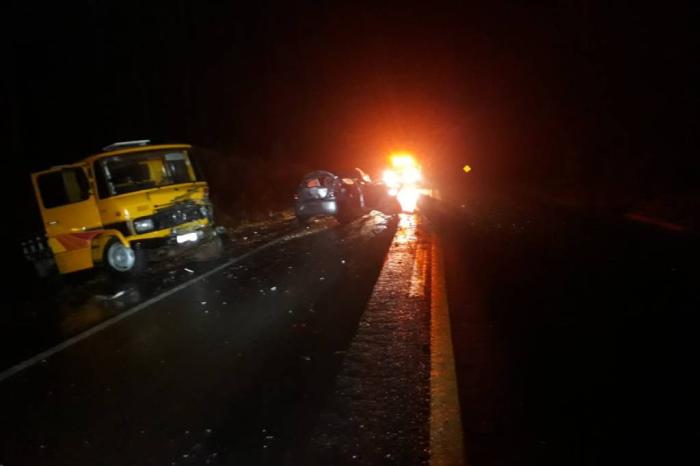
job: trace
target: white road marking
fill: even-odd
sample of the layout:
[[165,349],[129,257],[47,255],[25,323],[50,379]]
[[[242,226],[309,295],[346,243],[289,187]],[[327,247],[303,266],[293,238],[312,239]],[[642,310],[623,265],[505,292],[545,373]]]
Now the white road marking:
[[133,315],[175,293],[255,254],[280,243],[310,235],[321,230],[304,230],[304,231],[283,236],[262,245],[238,257],[233,258],[218,266],[173,288],[158,295],[85,331],[7,369],[0,373],[0,383],[20,372],[38,363],[43,361],[57,353],[66,349],[91,336]]

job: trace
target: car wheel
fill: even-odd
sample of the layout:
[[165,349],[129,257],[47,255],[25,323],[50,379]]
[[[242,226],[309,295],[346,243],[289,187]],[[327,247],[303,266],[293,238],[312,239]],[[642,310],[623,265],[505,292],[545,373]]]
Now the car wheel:
[[146,268],[146,262],[145,251],[126,246],[116,239],[112,239],[105,248],[103,262],[108,271],[112,274],[119,277],[125,277],[138,275],[144,272]]
[[338,207],[336,217],[337,221],[342,225],[348,224],[353,221],[356,217],[354,214],[353,209],[349,203],[344,202],[338,204]]

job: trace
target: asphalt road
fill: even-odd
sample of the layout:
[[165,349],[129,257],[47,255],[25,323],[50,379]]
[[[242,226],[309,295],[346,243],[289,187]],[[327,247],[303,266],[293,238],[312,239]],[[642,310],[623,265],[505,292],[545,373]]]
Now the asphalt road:
[[526,205],[511,199],[482,204],[467,202],[455,209],[434,201],[423,207],[441,227],[445,240],[447,286],[468,464],[481,465],[555,465],[700,464],[700,384],[695,376],[700,345],[697,335],[700,322],[700,242],[696,233],[680,232],[625,220],[622,215],[587,214],[579,210],[534,203]]
[[[700,244],[696,235],[629,221],[621,215],[603,215],[513,200],[455,205],[424,198],[419,216],[386,217],[375,213],[342,228],[329,220],[304,231],[285,219],[238,232],[222,257],[184,258],[157,266],[147,280],[116,285],[99,275],[79,276],[44,285],[16,298],[1,327],[2,370],[155,298],[138,312],[0,381],[0,465],[84,464],[428,464],[433,430],[431,363],[431,250],[436,233],[444,250],[446,287],[467,464],[481,465],[548,465],[691,464],[700,463],[699,391],[696,379]],[[276,238],[285,239],[248,257],[243,255]]]
[[[418,296],[406,297],[414,277],[413,261],[418,245],[415,221],[397,228],[398,218],[374,213],[341,228],[332,219],[303,230],[284,219],[238,235],[222,257],[197,260],[185,258],[158,266],[140,282],[113,284],[97,273],[73,277],[16,300],[10,327],[4,327],[4,372],[14,364],[139,306],[141,310],[0,381],[0,465],[290,464],[425,464],[428,456],[429,316],[424,288]],[[272,239],[284,239],[226,266],[226,261],[250,251]],[[161,298],[161,292],[177,288],[176,292]]]

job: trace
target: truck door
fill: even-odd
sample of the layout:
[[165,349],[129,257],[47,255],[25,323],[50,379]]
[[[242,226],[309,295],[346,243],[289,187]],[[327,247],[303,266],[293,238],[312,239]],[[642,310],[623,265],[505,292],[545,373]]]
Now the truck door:
[[71,165],[32,174],[33,184],[47,235],[49,245],[54,255],[59,271],[65,273],[92,267],[91,239],[95,235],[89,231],[102,228],[100,215],[88,177],[86,165]]

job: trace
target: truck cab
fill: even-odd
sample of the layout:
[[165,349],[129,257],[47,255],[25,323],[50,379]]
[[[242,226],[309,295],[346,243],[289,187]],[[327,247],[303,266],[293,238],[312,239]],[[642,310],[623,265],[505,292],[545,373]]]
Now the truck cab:
[[57,166],[31,175],[38,206],[44,224],[47,246],[44,250],[44,260],[48,252],[61,274],[102,266],[118,275],[136,274],[143,271],[149,260],[170,250],[216,238],[208,185],[193,162],[191,155],[192,147],[186,144],[151,145],[149,140],[113,144],[75,164]]

